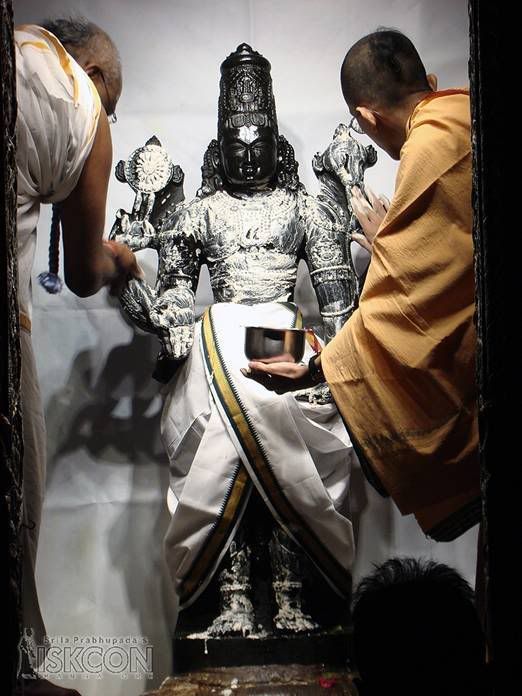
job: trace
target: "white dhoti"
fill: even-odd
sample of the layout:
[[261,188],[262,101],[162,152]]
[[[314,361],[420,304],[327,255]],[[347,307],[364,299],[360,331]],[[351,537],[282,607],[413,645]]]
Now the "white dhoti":
[[[46,632],[40,608],[36,586],[36,566],[37,550],[41,521],[45,487],[46,467],[46,433],[43,409],[30,334],[23,328],[20,334],[21,354],[21,391],[24,449],[23,464],[23,525],[21,534],[23,554],[22,595],[23,626],[25,631],[30,631],[36,644],[44,645]],[[25,670],[36,665],[23,665]]]
[[[321,405],[297,400],[292,394],[276,395],[241,374],[240,369],[246,365],[244,350],[244,326],[252,325],[286,328],[295,326],[298,311],[293,304],[273,303],[251,306],[223,303],[212,306],[197,325],[195,343],[189,357],[170,383],[162,418],[162,437],[170,459],[171,479],[169,502],[172,518],[165,540],[166,559],[182,608],[191,604],[206,587],[228,547],[240,522],[254,485],[275,519],[307,554],[338,593],[346,597],[350,591],[354,546],[352,525],[346,514],[350,469],[355,455],[348,435],[333,403]],[[311,348],[307,348],[305,360],[311,355]]]

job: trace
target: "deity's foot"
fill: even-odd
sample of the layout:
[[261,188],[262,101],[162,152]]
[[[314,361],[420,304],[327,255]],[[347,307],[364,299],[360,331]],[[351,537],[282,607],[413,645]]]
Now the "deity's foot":
[[274,618],[274,626],[276,631],[284,633],[308,633],[318,630],[320,627],[309,615],[301,611],[279,611],[277,615]]
[[314,621],[311,616],[302,610],[300,598],[302,587],[300,582],[291,583],[282,581],[284,582],[274,582],[274,591],[276,600],[279,610],[273,620],[276,631],[287,633],[299,633],[315,631],[320,628],[319,624]]
[[250,590],[250,549],[243,540],[238,541],[234,540],[231,544],[226,558],[224,567],[219,576],[220,613],[208,628],[206,633],[210,637],[239,636],[245,637],[255,633],[255,618],[253,606],[249,596]]
[[275,631],[289,633],[302,633],[316,630],[321,627],[308,614],[303,611],[303,570],[301,566],[301,551],[285,532],[280,528],[275,527],[269,545],[273,579],[272,586],[278,611],[273,620]]
[[209,637],[240,636],[246,637],[255,633],[254,610],[251,602],[248,596],[243,592],[243,586],[234,587],[235,586],[221,587],[222,594],[225,594],[222,611],[208,628],[207,633]]

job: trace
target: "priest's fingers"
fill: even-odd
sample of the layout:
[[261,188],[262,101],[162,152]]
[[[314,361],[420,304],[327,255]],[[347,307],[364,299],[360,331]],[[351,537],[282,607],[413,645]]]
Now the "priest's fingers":
[[384,209],[387,212],[390,206],[390,201],[385,195],[381,194],[379,197],[380,202],[381,202]]
[[247,365],[251,370],[258,371],[263,373],[272,375],[274,377],[280,377],[295,380],[302,379],[308,372],[308,367],[302,364],[293,362],[273,362],[267,363],[260,361],[252,361]]
[[377,217],[381,220],[383,219],[389,206],[385,207],[382,198],[386,200],[385,197],[381,197],[376,196],[374,192],[368,187],[366,187],[366,193],[374,212]]
[[240,370],[243,375],[249,379],[256,381],[270,391],[274,391],[274,386],[272,378],[269,374],[245,368],[241,368]]
[[143,280],[145,277],[143,271],[139,265],[135,255],[127,245],[111,240],[109,241],[105,240],[102,242],[104,250],[112,259],[114,266],[114,270],[111,276],[107,278],[105,282],[109,285],[110,293],[114,295],[118,295],[131,277]]
[[379,202],[379,211],[374,210],[368,201],[359,193],[352,197],[350,201],[353,211],[362,227],[366,235],[373,239],[381,222],[385,215],[385,211]]
[[[373,229],[379,227],[386,213],[386,211],[379,198],[375,195],[371,189],[367,188],[366,193],[368,199],[358,190],[356,197],[359,207],[363,209],[368,220],[372,227],[371,231],[373,236],[375,236],[377,229]],[[368,230],[364,230],[366,234]]]
[[297,390],[311,386],[309,371],[308,366],[300,363],[288,362],[280,362],[266,363],[259,361],[251,361],[248,366],[248,370],[244,369],[241,370],[242,374],[247,377],[259,382],[268,389],[279,394]]
[[[368,215],[361,211],[358,202],[354,201],[353,206],[353,210],[365,236],[370,244],[372,244],[380,225],[381,218],[372,213],[372,216]],[[356,236],[357,232],[351,236],[358,241]],[[366,246],[363,243],[362,246]]]
[[352,187],[352,196],[350,200],[352,206],[356,208],[362,214],[369,217],[373,211],[371,206],[364,196],[362,195],[360,191],[357,187]]
[[358,233],[352,233],[351,237],[353,241],[355,241],[362,247],[370,253],[372,252],[372,245],[365,236],[364,234]]
[[310,385],[302,385],[303,380],[284,377],[280,377],[256,370],[242,368],[241,371],[244,376],[258,382],[268,390],[280,395],[284,394],[288,392],[295,391]]
[[364,207],[359,199],[355,197],[350,198],[350,203],[354,214],[359,222],[363,228],[366,223],[370,222],[370,210],[369,206]]
[[382,205],[379,200],[375,193],[373,191],[369,186],[365,186],[365,191],[366,197],[373,209],[376,210],[382,207]]

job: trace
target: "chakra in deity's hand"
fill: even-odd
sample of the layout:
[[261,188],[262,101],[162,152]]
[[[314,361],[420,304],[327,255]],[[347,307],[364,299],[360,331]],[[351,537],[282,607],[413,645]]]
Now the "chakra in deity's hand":
[[150,139],[145,145],[135,150],[124,164],[124,176],[126,181],[134,190],[149,194],[156,193],[164,189],[171,180],[174,173],[174,165],[167,152],[160,144],[157,139]]

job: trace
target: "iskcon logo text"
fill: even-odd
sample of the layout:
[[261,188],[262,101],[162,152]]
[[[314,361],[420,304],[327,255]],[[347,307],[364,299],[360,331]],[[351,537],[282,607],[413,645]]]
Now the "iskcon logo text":
[[72,679],[100,678],[110,674],[119,676],[123,679],[151,679],[153,675],[153,647],[145,636],[99,636],[89,635],[67,636],[47,636],[42,644],[37,643],[31,630],[26,628],[19,645],[19,675],[27,679],[39,677],[52,680],[67,678]]

